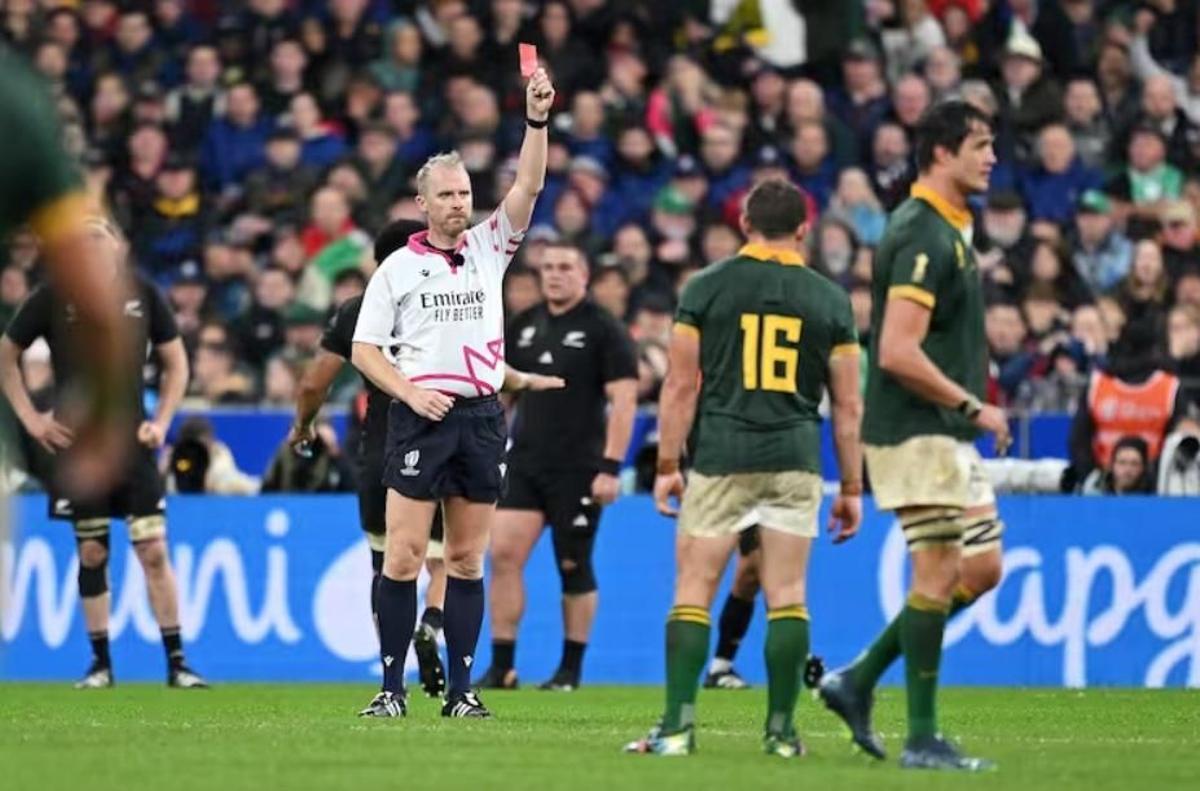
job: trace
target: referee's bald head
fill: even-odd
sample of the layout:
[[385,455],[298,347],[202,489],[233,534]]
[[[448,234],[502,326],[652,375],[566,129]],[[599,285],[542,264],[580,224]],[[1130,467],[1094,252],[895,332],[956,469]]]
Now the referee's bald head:
[[377,264],[382,264],[385,259],[397,250],[405,246],[410,236],[424,229],[424,225],[416,220],[400,219],[391,222],[383,228],[376,238],[374,245],[374,258]]

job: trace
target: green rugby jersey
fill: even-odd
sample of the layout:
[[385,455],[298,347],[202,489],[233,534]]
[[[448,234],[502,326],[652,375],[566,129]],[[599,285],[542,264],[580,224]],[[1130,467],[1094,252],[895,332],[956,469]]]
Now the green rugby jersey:
[[841,287],[805,266],[801,255],[750,243],[736,256],[713,265],[693,277],[683,290],[676,318],[676,331],[698,333],[700,345],[701,387],[690,444],[694,450],[693,469],[710,475],[798,470],[820,473],[819,406],[829,379],[829,360],[834,354],[858,353],[857,334],[848,296]]
[[0,240],[6,240],[19,227],[28,223],[42,239],[50,239],[81,215],[87,205],[80,174],[72,159],[63,148],[56,108],[41,78],[20,62],[16,54],[0,46],[0,132]]
[[930,327],[921,347],[934,364],[950,378],[981,399],[985,396],[987,353],[984,329],[984,305],[981,277],[971,249],[969,211],[955,208],[926,186],[915,185],[911,197],[898,207],[891,217],[875,256],[872,290],[872,331],[862,439],[870,445],[894,445],[918,435],[947,435],[966,441],[977,437],[978,429],[954,409],[942,407],[918,396],[879,368],[878,344],[887,301],[906,298],[931,309]]

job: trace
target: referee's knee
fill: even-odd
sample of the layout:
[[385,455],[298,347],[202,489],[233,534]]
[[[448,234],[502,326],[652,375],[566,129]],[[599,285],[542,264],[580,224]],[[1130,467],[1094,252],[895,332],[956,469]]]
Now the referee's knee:
[[483,577],[483,552],[475,549],[458,547],[448,544],[445,551],[445,562],[448,575],[462,579],[478,579]]

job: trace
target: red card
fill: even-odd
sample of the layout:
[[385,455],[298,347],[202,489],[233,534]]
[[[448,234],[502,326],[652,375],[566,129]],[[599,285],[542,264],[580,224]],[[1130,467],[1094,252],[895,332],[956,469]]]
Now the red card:
[[527,79],[531,77],[537,69],[539,65],[538,60],[537,49],[535,45],[526,43],[519,43],[519,49],[520,71],[522,77]]

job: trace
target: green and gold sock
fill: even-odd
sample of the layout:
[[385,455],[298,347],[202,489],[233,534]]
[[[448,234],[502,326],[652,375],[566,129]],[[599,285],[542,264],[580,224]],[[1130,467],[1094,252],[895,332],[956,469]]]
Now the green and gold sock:
[[711,627],[710,613],[703,607],[682,605],[674,607],[670,612],[666,628],[666,663],[667,667],[666,706],[662,726],[665,733],[677,732],[693,723],[695,702],[700,675],[708,657]]
[[937,732],[936,697],[942,641],[949,608],[949,603],[940,602],[912,592],[900,617],[899,632],[901,645],[906,661],[906,679],[909,738],[933,736]]
[[809,648],[809,632],[808,611],[802,604],[769,610],[768,615],[768,626],[765,644],[765,656],[768,678],[768,711],[765,729],[767,733],[788,738],[795,737],[794,712],[802,682],[803,671]]
[[[868,648],[852,665],[849,670],[849,676],[857,691],[864,693],[874,688],[883,674],[901,656],[900,635],[900,621],[902,613],[892,620]],[[959,586],[952,600],[948,618],[952,618],[973,603],[977,596],[964,586]]]

